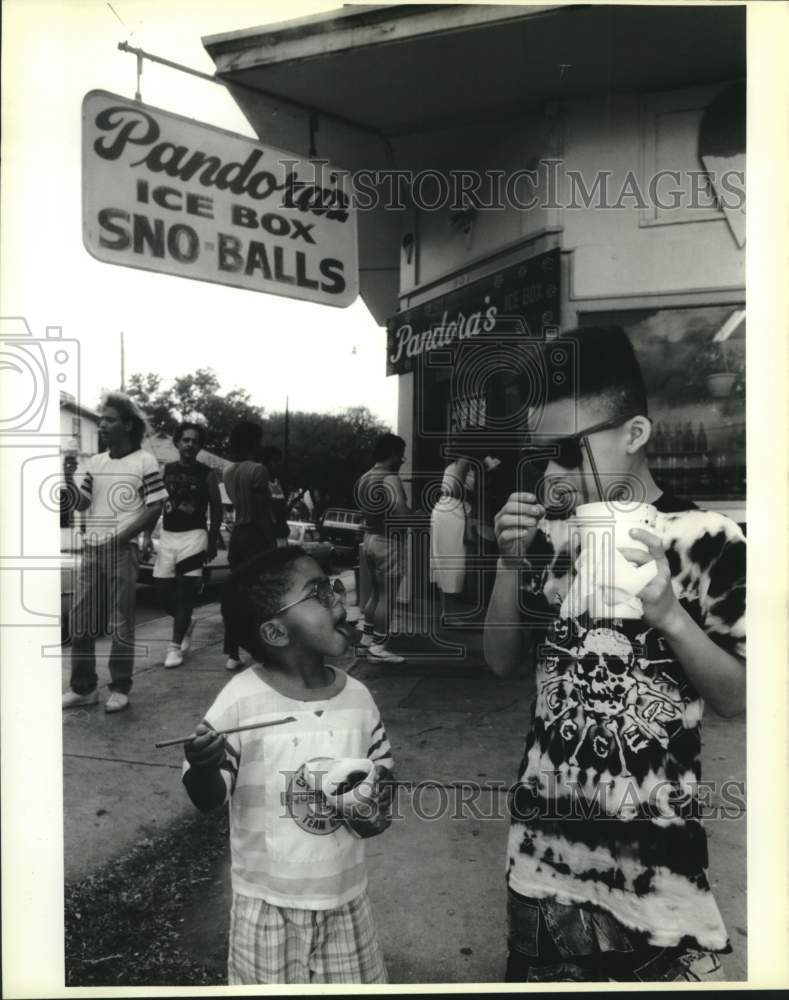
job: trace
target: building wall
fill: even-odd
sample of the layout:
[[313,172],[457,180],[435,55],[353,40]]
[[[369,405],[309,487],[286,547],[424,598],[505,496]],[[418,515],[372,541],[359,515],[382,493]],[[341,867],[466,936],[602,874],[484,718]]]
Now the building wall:
[[[681,170],[684,179],[677,188],[673,178],[663,177],[656,190],[663,203],[672,201],[671,190],[681,191],[684,205],[693,199],[685,172],[703,170],[697,153],[698,127],[703,110],[721,87],[689,89],[645,96],[631,95],[577,102],[566,109],[564,155],[568,170],[578,170],[590,190],[596,171],[610,171],[609,201],[623,204],[623,208],[565,207],[562,212],[562,247],[573,252],[571,299],[693,292],[744,287],[745,249],[738,246],[721,210],[682,208],[665,210],[639,207],[639,196],[626,197],[628,174],[637,180],[637,190],[649,198],[650,181],[660,169]],[[565,171],[563,203],[573,204],[572,184]],[[696,199],[702,205],[708,200],[701,192]]]
[[[401,263],[401,300],[455,273],[467,271],[466,280],[473,280],[474,268],[493,254],[535,238],[546,230],[561,226],[560,246],[573,254],[570,297],[582,299],[744,288],[745,249],[738,247],[722,212],[714,209],[649,209],[639,206],[639,195],[627,196],[628,184],[634,183],[649,201],[649,181],[659,169],[681,170],[684,203],[691,198],[686,171],[703,172],[697,151],[698,125],[703,111],[725,84],[642,95],[628,94],[570,102],[563,108],[550,104],[543,113],[513,124],[510,135],[479,146],[472,155],[465,150],[455,163],[445,150],[446,168],[512,173],[533,169],[538,158],[561,160],[563,165],[539,175],[538,199],[544,203],[536,208],[479,209],[470,234],[466,234],[448,206],[433,210],[415,209],[403,215],[402,235],[411,234],[416,242],[412,263]],[[579,178],[592,191],[596,174],[608,171],[608,200],[619,207],[584,207]],[[658,185],[657,193],[664,202],[672,199],[673,180],[665,176]],[[490,197],[490,184],[479,190],[482,199]],[[702,191],[697,200],[703,206],[708,200]],[[519,188],[519,197],[526,197],[526,188]]]
[[64,446],[70,446],[73,438],[78,447],[78,461],[80,469],[84,464],[85,459],[99,451],[98,426],[98,420],[85,414],[79,414],[66,407],[61,406],[60,413],[60,432],[64,442]]
[[[536,159],[562,160],[562,166],[541,174],[537,194],[543,205],[532,209],[477,210],[470,231],[464,231],[449,207],[428,211],[414,207],[402,217],[402,236],[413,235],[414,249],[410,262],[401,254],[401,309],[426,301],[520,259],[527,259],[555,245],[563,250],[561,325],[567,330],[591,313],[744,303],[745,255],[725,217],[706,191],[698,151],[698,131],[703,111],[727,83],[647,94],[621,94],[547,105],[541,114],[513,123],[507,135],[475,143],[473,134],[456,140],[457,156],[445,145],[438,160],[446,169],[500,170],[509,173],[534,168]],[[400,375],[398,430],[414,452],[414,377]],[[680,170],[680,185],[665,177],[657,189],[664,202],[679,190],[680,207],[666,210],[654,205],[649,180],[660,170]],[[582,186],[592,192],[599,172],[607,171],[607,192],[584,206]],[[690,170],[698,172],[696,207],[692,207]],[[700,419],[695,413],[683,413],[683,418]]]

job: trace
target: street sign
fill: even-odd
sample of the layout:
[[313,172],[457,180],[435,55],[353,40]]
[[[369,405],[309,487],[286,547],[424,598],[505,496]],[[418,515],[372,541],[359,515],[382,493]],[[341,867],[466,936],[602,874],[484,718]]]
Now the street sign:
[[333,170],[325,161],[311,161],[253,140],[96,89],[83,98],[83,242],[90,255],[105,262],[343,307],[350,305],[358,295],[357,219],[347,189],[347,177]]

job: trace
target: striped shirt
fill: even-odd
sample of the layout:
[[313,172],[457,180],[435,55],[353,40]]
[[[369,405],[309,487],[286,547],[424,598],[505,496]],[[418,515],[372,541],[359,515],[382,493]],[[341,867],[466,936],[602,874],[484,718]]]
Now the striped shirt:
[[364,892],[367,882],[364,860],[365,841],[356,838],[325,802],[308,779],[311,773],[325,773],[333,759],[365,757],[390,770],[393,766],[390,746],[378,709],[365,685],[337,669],[330,686],[309,691],[294,688],[256,665],[230,680],[204,717],[214,729],[225,729],[292,716],[296,722],[226,736],[226,758],[222,768],[230,811],[231,875],[233,891],[280,906],[316,910],[336,909]]
[[146,507],[165,500],[167,496],[159,466],[153,455],[146,451],[139,449],[120,458],[112,458],[108,452],[93,455],[87,460],[86,472],[79,489],[90,501],[85,520],[85,542],[89,545],[98,545],[117,535],[140,515]]

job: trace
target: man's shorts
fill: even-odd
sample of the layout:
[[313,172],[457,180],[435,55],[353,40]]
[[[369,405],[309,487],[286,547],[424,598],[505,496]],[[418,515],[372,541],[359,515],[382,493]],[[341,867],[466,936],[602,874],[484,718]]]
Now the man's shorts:
[[199,566],[184,573],[177,572],[176,565],[186,559],[207,551],[208,539],[206,529],[196,529],[180,532],[160,531],[159,548],[153,572],[155,578],[167,579],[181,576],[202,577],[202,567]]
[[360,547],[360,551],[366,562],[369,574],[379,580],[398,581],[404,573],[400,542],[381,535],[366,533]]
[[384,983],[388,981],[368,896],[365,891],[345,905],[331,910],[308,910],[277,906],[264,900],[234,893],[230,921],[228,968],[228,985],[329,983],[358,984]]

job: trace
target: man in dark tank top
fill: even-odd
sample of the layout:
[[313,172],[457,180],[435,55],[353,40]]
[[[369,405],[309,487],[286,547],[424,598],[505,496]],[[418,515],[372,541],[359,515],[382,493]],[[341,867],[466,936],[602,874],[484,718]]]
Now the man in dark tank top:
[[[179,460],[164,466],[163,478],[168,497],[164,505],[159,547],[153,575],[158,580],[165,605],[173,618],[173,630],[164,663],[168,669],[180,666],[191,645],[192,615],[202,578],[203,565],[216,557],[222,510],[217,474],[208,466],[196,459],[205,442],[205,429],[199,424],[184,422],[174,431],[173,441],[179,452]],[[206,519],[210,507],[210,529]]]

